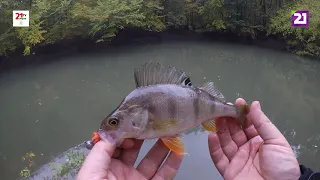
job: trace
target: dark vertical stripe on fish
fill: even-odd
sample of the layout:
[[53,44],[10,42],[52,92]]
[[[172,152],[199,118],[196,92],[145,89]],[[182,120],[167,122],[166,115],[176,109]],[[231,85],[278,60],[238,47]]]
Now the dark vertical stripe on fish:
[[214,102],[216,102],[216,98],[213,96],[209,94],[209,98],[211,102],[210,105],[211,106],[210,109],[211,114],[213,114],[215,111],[216,107],[216,103]]
[[200,106],[200,91],[199,89],[195,89],[195,95],[193,103],[194,111],[195,119],[198,119],[199,117],[200,109],[199,104]]
[[145,100],[149,102],[147,102],[148,104],[148,112],[152,114],[155,114],[156,110],[156,106],[149,100],[149,97],[148,100]]
[[175,118],[177,114],[177,109],[175,101],[173,98],[169,98],[168,101],[168,109],[169,117],[171,118]]

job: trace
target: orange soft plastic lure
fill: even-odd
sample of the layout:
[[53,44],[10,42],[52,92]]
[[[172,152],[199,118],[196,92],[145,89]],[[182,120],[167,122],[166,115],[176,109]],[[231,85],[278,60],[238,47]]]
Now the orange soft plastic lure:
[[93,135],[92,140],[94,145],[95,144],[101,140],[101,139],[98,133],[97,132],[93,132],[94,137]]
[[91,150],[95,144],[101,140],[101,139],[98,133],[97,132],[93,132],[93,138],[92,136],[91,140],[87,141],[84,142],[87,149]]

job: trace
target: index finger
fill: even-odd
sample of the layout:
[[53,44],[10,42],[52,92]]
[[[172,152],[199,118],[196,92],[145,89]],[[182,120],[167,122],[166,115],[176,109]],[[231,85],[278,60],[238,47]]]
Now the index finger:
[[287,141],[280,131],[278,129],[269,119],[261,110],[261,107],[259,102],[258,101],[254,101],[251,106],[249,115],[248,115],[252,122],[255,128],[260,136],[264,141],[265,144],[274,144],[283,146],[290,147],[289,143]]
[[158,139],[158,140],[146,155],[141,161],[137,167],[136,169],[145,177],[148,179],[151,179],[157,171],[167,156],[169,152],[169,150],[163,143],[161,139]]
[[78,174],[79,179],[90,179],[92,174],[98,174],[109,169],[109,166],[111,162],[111,157],[116,149],[115,145],[105,141],[98,141],[94,146],[86,158]]
[[135,163],[140,151],[140,149],[144,141],[142,140],[138,140],[136,139],[133,141],[134,143],[132,148],[128,148],[124,150],[123,150],[122,154],[121,154],[119,159],[125,164],[129,166],[133,166],[134,164]]
[[180,155],[175,153],[171,151],[168,157],[162,166],[155,175],[152,179],[153,180],[169,180],[174,179],[182,162],[184,155]]

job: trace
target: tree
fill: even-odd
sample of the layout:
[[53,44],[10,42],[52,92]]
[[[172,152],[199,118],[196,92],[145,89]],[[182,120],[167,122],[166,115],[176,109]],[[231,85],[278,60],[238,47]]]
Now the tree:
[[[284,38],[288,44],[288,48],[294,52],[300,55],[320,56],[320,15],[318,12],[320,8],[320,1],[316,0],[306,0],[302,1],[299,1],[295,3],[290,3],[284,8],[280,10],[276,16],[271,19],[271,24],[267,33],[277,35]],[[305,28],[306,27],[291,27],[291,10],[300,10],[304,9],[308,9],[309,11],[310,20],[309,27]]]

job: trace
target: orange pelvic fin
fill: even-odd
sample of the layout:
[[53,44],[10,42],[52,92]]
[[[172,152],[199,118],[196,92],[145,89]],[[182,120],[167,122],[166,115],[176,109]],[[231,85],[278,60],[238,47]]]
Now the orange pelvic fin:
[[182,140],[182,138],[177,136],[178,137],[171,137],[165,138],[161,138],[162,141],[165,145],[167,147],[172,151],[175,153],[179,154],[180,155],[184,155],[188,153],[185,153],[184,148],[184,144]]
[[205,129],[208,131],[214,132],[218,131],[216,129],[216,125],[215,120],[213,120],[203,123],[202,124],[202,125],[204,128]]

